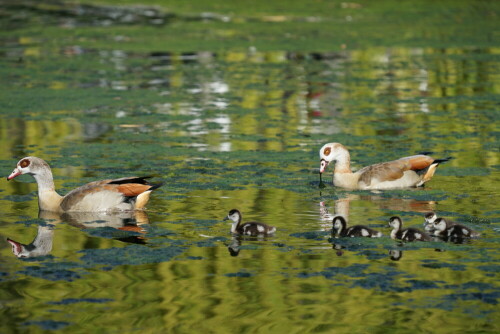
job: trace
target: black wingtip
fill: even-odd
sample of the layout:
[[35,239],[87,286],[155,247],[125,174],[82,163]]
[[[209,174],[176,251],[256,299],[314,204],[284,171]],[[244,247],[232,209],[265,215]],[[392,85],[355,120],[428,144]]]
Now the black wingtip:
[[151,184],[151,188],[148,190],[154,190],[164,185],[164,182],[158,182],[160,183]]
[[421,151],[423,152],[418,152],[419,155],[426,155],[428,156],[434,154],[434,152],[430,151]]
[[438,164],[446,162],[453,159],[453,157],[448,157],[446,158],[436,159],[432,162],[435,163],[437,163]]

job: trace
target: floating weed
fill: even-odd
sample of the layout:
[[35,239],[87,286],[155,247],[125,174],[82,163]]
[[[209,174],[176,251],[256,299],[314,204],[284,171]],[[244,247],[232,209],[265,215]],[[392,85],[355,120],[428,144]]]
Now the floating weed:
[[318,276],[322,276],[328,279],[332,279],[339,275],[357,278],[360,277],[364,277],[367,275],[363,272],[370,266],[366,264],[354,264],[347,267],[328,267],[323,270],[319,272],[301,272],[297,274],[297,277],[302,278],[308,278]]
[[500,292],[467,292],[465,293],[456,293],[448,294],[444,296],[437,301],[434,307],[439,308],[447,309],[449,310],[453,308],[458,300],[467,301],[479,301],[487,304],[496,305],[498,304],[498,300],[500,297]]
[[205,239],[201,241],[197,241],[193,243],[195,246],[200,247],[214,247],[218,245],[218,243],[223,242],[228,242],[229,239],[225,237],[219,236],[217,237],[213,237]]
[[63,262],[58,263],[54,262],[52,263],[46,263],[42,266],[29,266],[18,272],[20,274],[52,281],[73,281],[82,277],[81,267],[75,263]]
[[49,302],[46,304],[55,305],[67,305],[79,303],[95,303],[99,304],[106,303],[114,301],[113,299],[101,298],[67,298],[57,302]]
[[239,272],[229,273],[224,274],[224,276],[229,277],[247,278],[254,276],[255,275],[251,273],[246,271],[237,271]]
[[7,272],[0,271],[0,282],[6,281],[7,279],[5,278],[9,277],[9,273]]
[[3,197],[3,200],[14,202],[27,202],[33,200],[35,197],[36,199],[36,193],[29,193],[31,194],[23,195],[7,195]]
[[498,273],[500,272],[500,266],[496,265],[481,265],[476,267],[481,270],[491,274]]
[[468,268],[464,265],[458,264],[453,264],[436,261],[436,260],[425,259],[420,262],[424,263],[421,265],[426,268],[435,269],[449,268],[450,269],[456,271],[464,271]]
[[45,226],[53,226],[45,220],[40,218],[28,218],[20,221],[16,221],[15,224],[21,224],[27,227],[34,225]]
[[489,176],[491,173],[489,168],[473,167],[466,168],[464,167],[459,168],[457,167],[447,167],[449,168],[444,168],[439,170],[439,175],[446,176],[455,176],[459,177],[472,176]]
[[184,247],[176,246],[166,246],[154,248],[138,245],[131,245],[121,248],[95,249],[83,250],[79,252],[83,254],[80,260],[84,263],[84,267],[89,268],[98,265],[105,265],[109,267],[113,267],[121,265],[134,265],[156,263],[168,261],[183,253],[185,249]]
[[90,236],[111,239],[116,239],[125,238],[133,236],[141,236],[141,233],[136,232],[132,231],[128,231],[117,229],[110,227],[95,227],[97,228],[86,229],[86,231]]
[[303,232],[299,232],[290,234],[290,236],[297,238],[303,238],[313,240],[324,240],[325,236],[330,235],[330,232],[326,231],[307,231]]
[[32,320],[20,324],[23,326],[32,326],[34,325],[39,327],[43,330],[49,331],[54,330],[59,330],[64,328],[70,325],[70,323],[62,321],[48,320]]
[[211,228],[215,225],[220,223],[220,220],[210,219],[188,219],[183,221],[183,223],[192,223],[195,227],[195,229],[200,230],[206,230]]

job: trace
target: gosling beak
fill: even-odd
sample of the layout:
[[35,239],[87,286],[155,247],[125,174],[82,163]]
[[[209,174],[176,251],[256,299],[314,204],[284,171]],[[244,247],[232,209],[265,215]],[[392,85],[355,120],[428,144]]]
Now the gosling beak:
[[321,174],[325,171],[327,166],[328,166],[329,162],[325,161],[327,160],[322,159],[320,162],[320,174]]
[[20,175],[21,175],[21,173],[16,167],[13,171],[7,178],[8,181]]

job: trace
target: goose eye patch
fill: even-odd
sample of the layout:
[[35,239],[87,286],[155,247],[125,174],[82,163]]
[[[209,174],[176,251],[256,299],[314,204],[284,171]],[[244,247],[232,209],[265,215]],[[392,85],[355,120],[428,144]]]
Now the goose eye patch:
[[331,149],[332,148],[328,147],[326,148],[325,148],[323,152],[325,156],[328,156],[330,154],[331,150]]
[[30,161],[27,159],[23,159],[20,163],[20,167],[23,168],[25,168],[29,166],[30,165]]

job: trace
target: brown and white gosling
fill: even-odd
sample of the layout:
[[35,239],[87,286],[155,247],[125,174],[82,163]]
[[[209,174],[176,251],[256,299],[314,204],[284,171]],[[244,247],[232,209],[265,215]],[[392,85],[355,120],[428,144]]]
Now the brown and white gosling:
[[431,241],[432,239],[428,234],[420,230],[415,228],[411,228],[403,229],[403,223],[401,218],[397,216],[394,216],[389,219],[389,226],[393,228],[390,235],[392,239],[396,240],[407,241]]
[[341,216],[334,216],[333,222],[332,235],[335,237],[368,237],[373,238],[382,236],[381,232],[374,230],[364,225],[356,225],[348,227],[345,219]]
[[268,235],[272,234],[276,232],[276,228],[273,226],[258,222],[253,222],[241,223],[242,219],[242,215],[240,211],[236,209],[232,209],[224,219],[224,221],[229,220],[233,221],[231,228],[231,233],[236,234],[246,235],[253,236],[264,235]]

